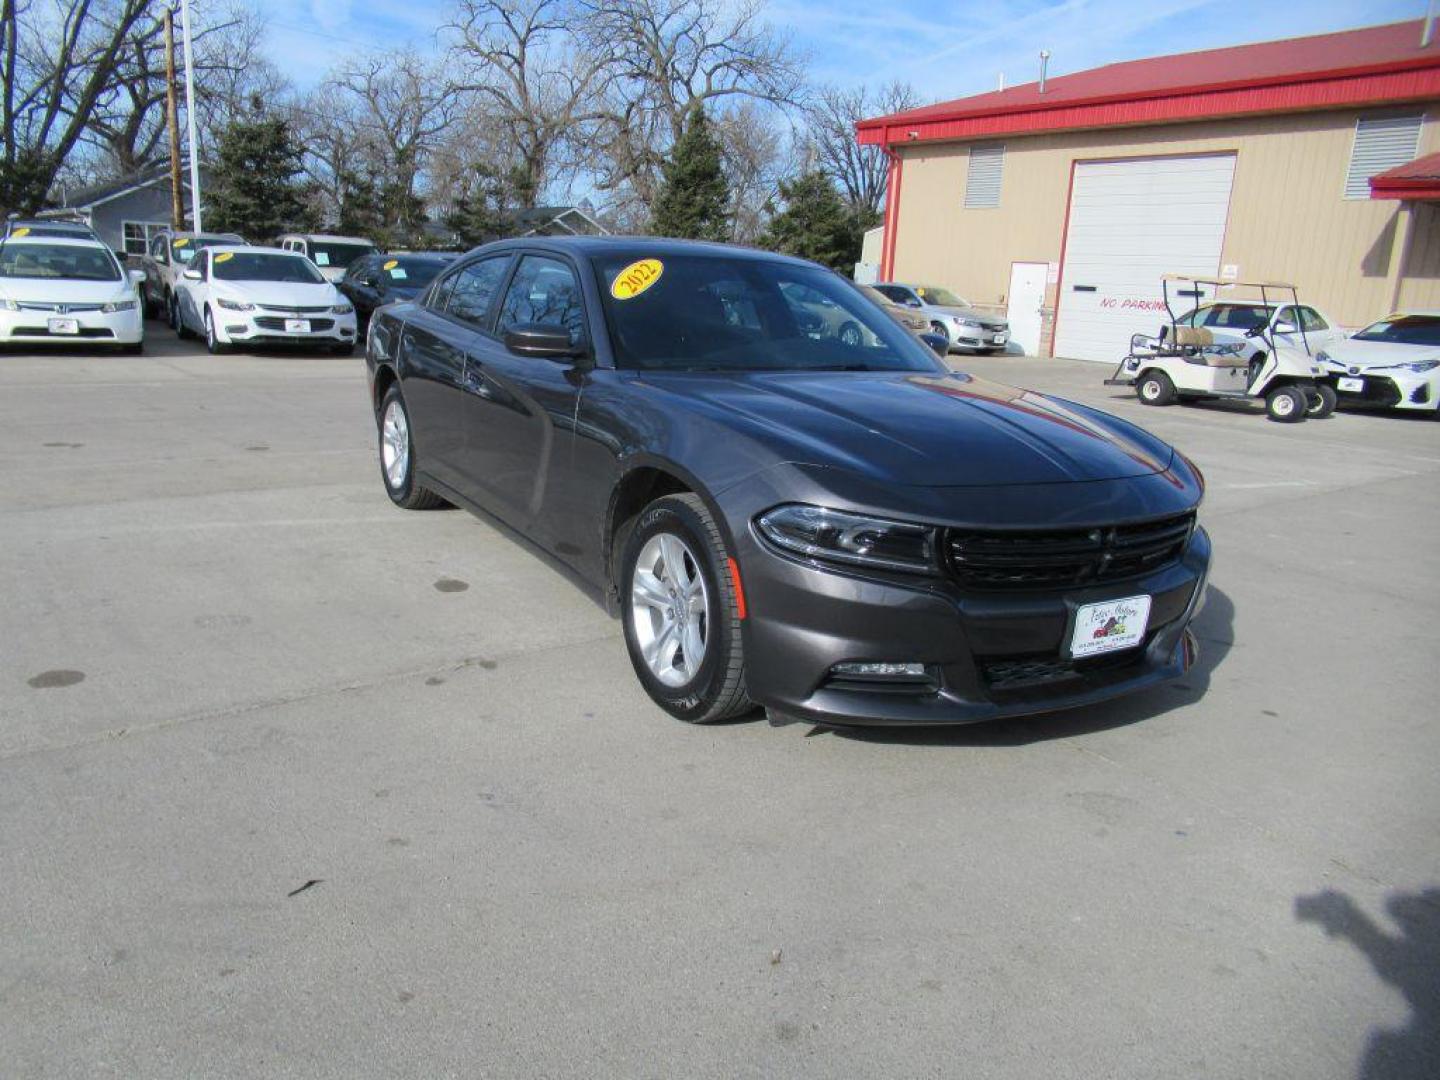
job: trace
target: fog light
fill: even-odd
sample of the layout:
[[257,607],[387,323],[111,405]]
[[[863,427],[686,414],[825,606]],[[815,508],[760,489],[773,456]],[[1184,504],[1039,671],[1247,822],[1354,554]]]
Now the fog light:
[[867,662],[845,662],[833,666],[832,675],[843,677],[878,677],[885,678],[902,677],[923,678],[927,677],[926,666],[921,663]]
[[226,326],[227,333],[234,335],[242,335],[248,333],[248,327],[243,324],[231,324]]

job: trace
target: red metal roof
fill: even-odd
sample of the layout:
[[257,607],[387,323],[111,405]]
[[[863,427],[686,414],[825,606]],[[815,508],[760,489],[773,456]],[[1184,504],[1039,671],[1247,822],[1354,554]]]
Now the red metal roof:
[[1370,177],[1371,199],[1430,200],[1440,200],[1440,153],[1435,153],[1414,160]]
[[861,144],[883,144],[975,138],[1006,134],[1184,121],[1265,113],[1300,111],[1440,98],[1440,43],[1421,49],[1422,21],[1416,20],[1349,31],[1124,62],[1048,79],[1044,95],[1032,83],[859,122],[856,130]]

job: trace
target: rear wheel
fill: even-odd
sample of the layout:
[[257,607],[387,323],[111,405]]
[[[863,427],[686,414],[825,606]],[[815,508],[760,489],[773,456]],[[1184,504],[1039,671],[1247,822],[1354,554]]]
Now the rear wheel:
[[1307,410],[1307,419],[1324,419],[1330,417],[1334,412],[1338,403],[1338,395],[1335,389],[1328,384],[1320,383],[1313,389],[1318,399],[1312,399]]
[[1178,399],[1176,388],[1168,375],[1161,371],[1151,370],[1144,373],[1136,385],[1136,395],[1143,404],[1155,406],[1167,406],[1175,403]]
[[444,505],[444,499],[415,481],[416,456],[406,404],[397,384],[391,386],[383,398],[378,418],[380,459],[383,480],[389,497],[399,507],[409,510],[422,510],[433,509]]
[[699,496],[687,493],[660,497],[644,510],[626,542],[619,583],[626,645],[638,678],[652,699],[674,717],[692,723],[717,722],[743,714],[754,707],[746,691],[740,605],[727,548],[712,515]]
[[1270,391],[1266,399],[1266,411],[1271,420],[1284,423],[1296,423],[1304,420],[1309,406],[1309,399],[1303,390],[1295,386],[1283,386]]

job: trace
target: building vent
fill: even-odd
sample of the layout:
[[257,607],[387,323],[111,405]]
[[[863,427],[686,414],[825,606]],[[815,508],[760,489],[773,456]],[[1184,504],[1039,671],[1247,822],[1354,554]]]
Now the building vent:
[[1005,148],[1003,144],[974,145],[970,148],[964,204],[965,208],[991,208],[1000,206],[1000,200]]
[[1351,159],[1345,182],[1344,199],[1368,199],[1370,195],[1369,181],[1372,176],[1413,160],[1417,151],[1422,119],[1421,115],[1400,117],[1361,119],[1357,122]]

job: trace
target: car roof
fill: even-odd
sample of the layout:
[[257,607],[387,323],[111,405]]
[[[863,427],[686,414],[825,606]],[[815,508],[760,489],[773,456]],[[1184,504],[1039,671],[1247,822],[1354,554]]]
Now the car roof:
[[280,239],[298,239],[361,244],[373,247],[377,246],[372,240],[358,236],[350,236],[334,234],[307,233],[288,233],[282,235]]
[[380,252],[364,257],[368,259],[386,259],[391,258],[440,262],[447,263],[459,257],[458,253],[448,252],[388,251],[390,252]]
[[243,237],[236,233],[230,232],[218,232],[204,231],[200,232],[165,229],[162,234],[175,238],[200,239],[232,239],[243,243]]
[[2,241],[6,247],[42,244],[49,246],[70,246],[88,248],[100,248],[107,251],[111,250],[106,244],[93,236],[72,235],[62,236],[42,236],[29,235],[22,237],[5,237]]
[[549,250],[564,252],[589,259],[614,254],[661,257],[693,254],[719,256],[754,261],[777,261],[814,268],[815,264],[807,260],[747,246],[647,236],[534,236],[503,239],[472,249],[467,255],[482,251],[491,252],[519,249]]
[[243,244],[227,244],[223,245],[213,245],[205,249],[214,254],[219,254],[227,252],[253,254],[257,253],[278,255],[288,257],[305,259],[304,255],[298,252],[287,250],[277,247]]
[[44,219],[11,219],[6,222],[6,236],[21,228],[33,232],[42,231],[50,236],[67,236],[91,239],[98,239],[97,235],[91,227],[85,224],[66,221],[55,221]]

